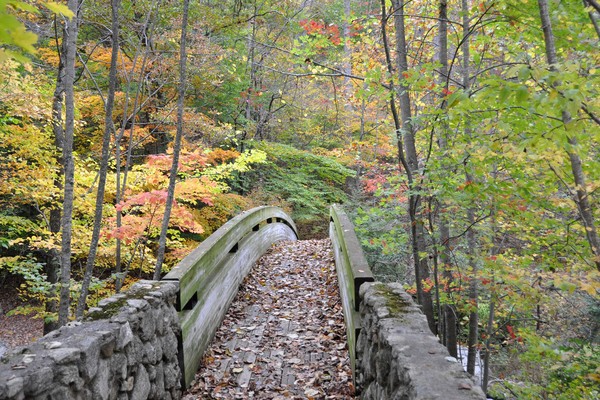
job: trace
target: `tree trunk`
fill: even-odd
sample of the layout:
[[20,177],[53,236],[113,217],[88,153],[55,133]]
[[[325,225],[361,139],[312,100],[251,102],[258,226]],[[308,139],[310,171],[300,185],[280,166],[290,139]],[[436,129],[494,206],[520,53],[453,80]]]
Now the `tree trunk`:
[[349,112],[353,110],[352,103],[348,99],[352,98],[353,90],[352,82],[350,76],[352,72],[352,49],[350,45],[350,32],[351,4],[351,0],[344,0],[344,17],[345,17],[343,25],[344,51],[343,74],[344,72],[344,91],[346,108]]
[[[447,0],[440,0],[439,5],[439,54],[438,58],[440,63],[439,85],[447,90],[449,80],[448,73],[448,36],[447,27],[448,23],[447,8]],[[451,253],[450,246],[450,232],[448,220],[443,210],[440,210],[440,214],[438,226],[441,247],[440,256],[440,263],[442,267],[443,276],[446,282],[445,286],[448,290],[446,297],[450,299],[450,288],[453,277],[450,268]],[[440,333],[443,337],[443,341],[451,356],[458,357],[457,350],[456,313],[452,304],[448,303],[444,305],[443,315],[439,316],[440,321],[443,321],[443,329]],[[448,145],[447,140],[448,130],[448,126],[446,122],[442,121],[442,131],[438,139],[440,149],[443,154]],[[445,118],[447,112],[447,103],[444,99],[444,92],[441,93],[441,107]]]
[[[467,232],[467,241],[469,266],[471,271],[469,285],[469,305],[470,309],[469,316],[469,326],[468,341],[467,372],[474,375],[478,348],[478,271],[476,262],[477,246],[474,227],[475,223],[475,218],[473,208],[469,207],[467,211],[470,228]],[[471,181],[472,178],[467,172],[466,177],[467,181]]]
[[[119,204],[124,197],[125,190],[127,186],[128,171],[131,165],[133,148],[133,135],[136,124],[136,117],[139,111],[139,105],[142,88],[142,83],[149,57],[152,51],[152,46],[140,44],[133,59],[131,73],[126,80],[125,100],[123,108],[123,115],[118,133],[115,131],[116,186],[115,203]],[[115,291],[120,292],[128,272],[128,267],[133,259],[130,259],[123,271],[122,264],[122,244],[121,239],[117,238],[116,243],[115,266]],[[149,10],[143,22],[144,30],[142,35],[144,43],[148,42],[152,44],[155,22],[152,18],[155,12],[161,4],[160,0],[154,4],[154,7]],[[141,47],[145,50],[141,65],[139,69],[139,82],[137,86],[132,111],[129,115],[130,91],[132,78],[138,62]],[[125,130],[128,125],[130,133],[127,149],[125,165],[123,175],[121,172],[121,149],[120,144],[125,134]],[[122,212],[118,209],[116,215],[116,229],[122,228]]]
[[[397,67],[400,81],[399,88],[399,101],[401,116],[403,138],[407,163],[413,177],[419,174],[419,166],[416,145],[415,128],[412,122],[411,102],[408,91],[409,89],[403,78],[403,74],[408,72],[407,45],[405,33],[404,10],[404,0],[392,0],[392,6],[394,10],[394,20],[396,33]],[[423,282],[431,277],[428,264],[427,251],[424,223],[421,214],[422,208],[421,204],[420,187],[415,179],[408,183],[410,187],[409,206],[409,213],[411,225],[412,251],[414,260],[418,302],[422,305],[425,314],[430,328],[433,333],[437,333],[431,291],[424,291]]]
[[[578,145],[577,139],[569,136],[568,141],[570,148],[567,152],[570,159],[573,177],[576,188],[576,195],[575,201],[579,211],[580,216],[586,230],[587,239],[593,255],[596,267],[600,272],[600,242],[592,209],[589,200],[588,192],[586,186],[586,178],[583,170],[581,158],[576,152]],[[546,50],[547,61],[551,70],[555,71],[558,60],[547,0],[538,0],[540,15]],[[566,111],[562,111],[562,121],[565,126],[572,120],[571,115]],[[555,81],[554,86],[559,84]]]
[[[62,152],[64,144],[64,134],[62,114],[64,90],[64,60],[63,56],[65,52],[66,40],[58,48],[58,37],[57,36],[57,49],[59,61],[56,84],[53,96],[52,107],[52,124],[55,144],[61,155],[57,157],[59,166],[58,172],[54,180],[54,186],[60,194],[63,190],[64,169],[63,167]],[[50,287],[50,291],[48,295],[49,300],[46,303],[46,312],[53,314],[58,311],[58,303],[55,298],[57,293],[57,284],[59,280],[60,270],[60,252],[52,248],[46,258],[46,266],[45,270]],[[49,224],[49,228],[53,237],[57,237],[60,232],[61,226],[61,210],[59,206],[54,206],[50,211]],[[50,319],[46,318],[44,322],[44,334],[51,332],[59,327],[57,319]]]
[[481,380],[482,389],[486,394],[488,389],[490,371],[491,349],[491,340],[493,333],[493,328],[495,308],[495,300],[493,297],[490,301],[489,310],[489,314],[487,323],[485,345],[485,350],[483,355],[482,353],[482,358],[484,363],[483,367],[482,382]]
[[[259,112],[260,106],[256,106],[252,97],[257,89],[257,64],[255,59],[256,57],[256,43],[257,23],[254,17],[248,20],[249,33],[247,40],[248,54],[247,69],[249,69],[249,83],[248,90],[246,94],[245,111],[246,124],[250,121],[255,121],[256,123],[254,135],[255,138],[262,139],[262,135]],[[256,16],[258,12],[256,1],[253,1],[253,15]],[[243,147],[243,141],[239,144]],[[240,152],[243,149],[240,147]]]
[[[478,286],[477,243],[475,229],[475,216],[474,205],[469,205],[467,212],[468,223],[470,227],[467,232],[468,259],[470,271],[471,271],[469,285],[469,306],[471,309],[469,313],[469,329],[467,347],[468,347],[467,366],[467,372],[473,375],[475,371],[475,366],[478,350]],[[469,0],[462,0],[461,6],[462,12],[462,32],[463,30],[462,45],[463,54],[462,63],[462,82],[464,90],[468,91],[470,87],[470,63],[469,18]],[[467,164],[465,174],[466,183],[475,181],[468,170],[469,166]],[[465,130],[468,136],[470,133],[468,116],[465,122]]]
[[166,238],[174,196],[178,167],[179,157],[183,132],[183,122],[184,100],[186,89],[186,64],[187,60],[186,47],[187,28],[189,7],[189,0],[184,0],[180,44],[179,78],[177,128],[173,152],[173,161],[171,169],[164,217],[163,217],[155,270],[154,275],[154,280],[160,280],[166,245]]
[[[56,285],[59,281],[60,267],[60,255],[58,251],[52,248],[46,256],[46,263],[45,272],[47,276],[47,279],[50,284],[50,290],[48,294],[48,299],[45,306],[45,311],[50,314],[55,314],[58,309],[58,303],[56,300],[56,296],[57,290]],[[50,210],[49,226],[52,237],[56,237],[60,231],[61,221],[61,210],[58,208],[54,208]],[[45,318],[43,331],[44,335],[58,328],[59,326],[56,318]],[[62,184],[58,178],[54,182],[55,186],[62,189]]]
[[[486,337],[484,345],[484,350],[482,350],[483,369],[481,385],[484,392],[487,392],[489,382],[492,347],[492,340],[494,333],[494,324],[497,296],[495,287],[496,283],[494,272],[492,269],[492,276],[491,283],[489,287],[491,292],[490,295],[489,312],[486,330]],[[491,205],[490,221],[491,219],[490,225],[492,237],[492,247],[490,252],[490,256],[494,257],[501,251],[497,234],[498,230],[498,226],[496,216],[497,212],[495,204]],[[498,175],[497,166],[494,166],[492,172],[492,179],[496,180]]]
[[[593,26],[599,39],[600,39],[600,10],[592,10],[588,12],[589,16]],[[592,4],[587,0],[583,0],[583,3],[584,7],[588,7]]]
[[61,264],[61,284],[58,323],[60,327],[68,322],[70,303],[71,248],[73,200],[74,194],[74,170],[73,147],[75,114],[74,97],[75,64],[77,48],[78,23],[79,19],[78,10],[79,0],[68,0],[68,7],[74,13],[74,17],[65,23],[63,39],[66,43],[64,55],[64,62],[65,124],[63,147],[64,183],[63,208],[61,222],[62,235],[60,256]]
[[381,18],[381,26],[382,40],[384,48],[387,69],[389,74],[390,108],[392,115],[396,134],[399,165],[398,164],[399,169],[404,170],[407,177],[408,182],[412,184],[412,174],[405,157],[402,133],[402,127],[398,113],[395,99],[396,90],[394,80],[393,66],[387,33],[387,29],[386,25],[387,21],[387,8],[384,0],[381,0],[382,17]]
[[104,197],[108,167],[109,155],[111,136],[114,130],[113,115],[115,93],[117,76],[117,63],[119,48],[119,30],[118,11],[120,0],[111,0],[112,24],[112,48],[108,90],[105,108],[105,129],[103,137],[97,194],[95,206],[94,224],[89,252],[81,291],[76,311],[76,318],[82,317],[86,306],[86,302],[95,262],[102,224]]

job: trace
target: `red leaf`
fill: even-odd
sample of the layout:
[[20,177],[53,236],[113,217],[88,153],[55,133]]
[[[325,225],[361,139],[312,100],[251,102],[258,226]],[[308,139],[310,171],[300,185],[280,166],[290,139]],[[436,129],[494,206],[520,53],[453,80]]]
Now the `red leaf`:
[[506,328],[508,332],[511,339],[516,339],[516,335],[515,334],[512,326],[510,325],[506,325]]

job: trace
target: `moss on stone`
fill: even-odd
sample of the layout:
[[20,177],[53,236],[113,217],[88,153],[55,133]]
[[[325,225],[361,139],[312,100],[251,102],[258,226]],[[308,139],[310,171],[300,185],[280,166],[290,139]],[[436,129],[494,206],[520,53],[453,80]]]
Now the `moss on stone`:
[[138,299],[143,299],[149,292],[156,291],[157,287],[153,286],[152,288],[136,288],[123,293],[125,297],[120,298],[104,306],[100,307],[102,310],[89,313],[85,318],[86,321],[90,321],[107,320],[119,313],[123,307],[127,305],[127,300]]
[[382,283],[374,284],[374,286],[376,293],[386,298],[386,306],[390,312],[392,317],[399,317],[405,315],[408,311],[408,309],[411,305],[411,303],[398,294],[393,291],[394,290]]

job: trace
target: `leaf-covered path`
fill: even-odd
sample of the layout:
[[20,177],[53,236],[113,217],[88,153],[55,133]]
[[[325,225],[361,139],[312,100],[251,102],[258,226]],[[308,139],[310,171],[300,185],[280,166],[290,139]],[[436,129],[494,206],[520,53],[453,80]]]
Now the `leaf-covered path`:
[[294,242],[282,242],[276,245],[260,259],[244,282],[213,342],[207,351],[202,365],[184,399],[340,399],[353,399],[353,389],[343,319],[330,240],[311,240]]

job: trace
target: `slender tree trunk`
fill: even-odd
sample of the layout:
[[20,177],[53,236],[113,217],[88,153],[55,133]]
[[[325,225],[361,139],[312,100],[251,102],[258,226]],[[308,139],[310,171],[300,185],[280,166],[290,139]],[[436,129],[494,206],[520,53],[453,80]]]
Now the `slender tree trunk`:
[[[467,367],[467,372],[474,375],[475,371],[475,367],[478,350],[478,339],[479,335],[478,328],[478,269],[476,261],[477,245],[474,226],[475,222],[473,207],[469,206],[467,212],[469,225],[471,226],[467,232],[467,237],[468,255],[470,271],[469,292],[469,305],[470,309],[469,316],[469,330],[467,348],[468,346]],[[467,172],[466,177],[467,181],[472,181],[472,178]]]
[[[397,67],[400,81],[399,88],[399,101],[401,116],[403,137],[407,163],[413,177],[419,174],[418,154],[416,148],[416,130],[412,121],[411,103],[407,86],[402,75],[408,72],[407,47],[405,29],[404,0],[392,0],[392,6],[394,10],[394,20],[396,33]],[[422,210],[420,188],[416,180],[413,180],[410,188],[409,205],[409,213],[411,225],[412,251],[414,260],[418,302],[422,305],[425,314],[430,328],[433,333],[437,332],[431,292],[423,289],[423,281],[430,279],[424,224],[421,214]]]
[[[131,165],[133,147],[133,135],[136,124],[136,118],[139,108],[143,77],[145,73],[149,56],[152,51],[152,45],[144,45],[144,43],[153,43],[153,37],[155,22],[152,18],[155,12],[161,6],[161,1],[157,1],[154,5],[148,12],[143,22],[144,32],[142,33],[143,43],[141,41],[133,59],[131,73],[127,78],[126,83],[126,92],[121,126],[117,134],[115,130],[116,187],[115,204],[120,203],[123,198],[127,185],[128,171]],[[127,263],[124,270],[122,267],[122,241],[117,237],[116,242],[115,267],[115,291],[120,292],[128,272],[128,267],[132,260]],[[139,81],[135,93],[134,102],[131,114],[129,114],[130,90],[133,75],[137,69],[137,65],[141,48],[145,49],[140,69]],[[126,154],[126,159],[124,169],[124,173],[121,173],[121,149],[120,145],[125,133],[125,129],[129,124],[129,132],[130,132]],[[116,218],[116,226],[118,230],[122,227],[122,212],[117,209]]]
[[[469,292],[469,305],[471,309],[469,313],[469,329],[467,347],[468,347],[467,366],[467,372],[473,375],[475,371],[475,367],[478,350],[478,339],[479,335],[478,326],[478,285],[477,246],[475,227],[475,216],[474,205],[468,205],[467,214],[468,223],[470,227],[467,233],[468,259],[470,271]],[[462,49],[463,53],[462,64],[462,78],[464,90],[468,91],[470,87],[470,43],[469,36],[470,32],[469,11],[469,0],[462,0],[461,6],[463,18],[462,19],[463,40]],[[468,170],[469,166],[467,164],[465,174],[466,183],[473,182],[474,179]],[[465,131],[469,135],[471,130],[469,124],[468,116],[465,125]]]
[[[592,10],[588,12],[589,16],[593,26],[599,39],[600,39],[600,10]],[[592,4],[587,0],[583,0],[583,3],[584,7],[588,7]]]
[[154,280],[160,280],[161,276],[162,266],[164,259],[167,233],[174,196],[178,167],[179,157],[183,132],[183,123],[184,101],[186,89],[186,64],[187,60],[186,45],[187,30],[189,6],[189,0],[184,0],[183,4],[182,25],[181,29],[180,50],[179,75],[177,129],[173,152],[173,163],[171,169],[164,217],[163,217],[156,264],[154,275]]
[[[59,61],[56,84],[52,104],[52,126],[56,148],[59,150],[61,155],[57,157],[59,166],[57,174],[54,180],[54,185],[58,193],[63,193],[63,188],[64,170],[63,166],[62,153],[64,145],[64,131],[62,115],[64,91],[64,61],[63,57],[66,41],[63,41],[61,46],[58,45],[58,37],[57,38],[57,52],[59,57]],[[52,248],[47,256],[45,272],[51,288],[48,294],[49,300],[46,304],[46,311],[53,314],[58,311],[58,302],[55,297],[57,296],[57,284],[59,280],[60,270],[60,252]],[[54,205],[50,211],[49,224],[49,228],[53,237],[57,237],[60,232],[61,226],[61,210],[58,205]],[[59,327],[57,319],[45,319],[44,324],[44,334],[51,332]],[[55,31],[58,36],[57,21],[55,17]]]
[[[363,142],[365,135],[365,127],[366,101],[364,97],[361,99],[360,116],[360,125],[359,142]],[[362,150],[359,144],[358,155],[356,173],[355,185],[357,189],[360,187],[360,182],[363,172],[363,154]],[[363,84],[363,88],[366,88],[367,84]]]
[[384,48],[387,69],[389,74],[390,100],[390,108],[392,115],[396,134],[399,165],[399,169],[404,170],[406,174],[409,184],[412,184],[412,173],[409,167],[404,153],[404,149],[402,131],[402,127],[396,105],[396,90],[394,80],[394,75],[393,66],[387,33],[387,9],[385,0],[381,0],[381,7],[382,11],[381,26],[382,40]]
[[[484,363],[483,366],[482,381],[481,385],[484,392],[487,393],[489,381],[492,350],[492,340],[494,333],[494,328],[495,310],[497,297],[495,287],[496,282],[495,281],[494,271],[492,269],[492,277],[490,285],[491,291],[490,295],[489,312],[486,330],[486,336],[484,350],[482,357]],[[498,227],[496,217],[496,207],[494,203],[491,208],[490,224],[492,236],[492,247],[490,252],[490,256],[495,257],[500,251],[497,235]],[[492,172],[492,177],[495,181],[497,178],[497,168],[495,165]]]
[[[257,70],[256,59],[256,39],[257,23],[255,19],[251,18],[248,22],[249,32],[247,41],[248,51],[248,55],[247,70],[249,67],[249,84],[245,107],[245,114],[246,122],[254,120],[256,124],[254,135],[255,138],[262,139],[262,133],[260,129],[260,117],[257,108],[253,103],[252,95],[253,97],[257,88],[256,76]],[[257,15],[258,11],[256,1],[252,2],[254,7],[253,11],[253,15]],[[239,146],[243,146],[243,142]]]
[[458,347],[457,328],[457,324],[456,309],[453,305],[449,304],[445,304],[444,311],[446,334],[446,347],[450,355],[456,358],[458,357]]
[[600,12],[600,1],[596,0],[585,0],[586,2],[586,6],[590,6],[594,8],[599,14]]
[[482,379],[481,383],[483,392],[487,393],[488,388],[490,371],[491,351],[491,338],[493,334],[493,327],[495,315],[495,299],[493,296],[490,301],[489,308],[489,313],[488,317],[486,330],[485,349],[484,354],[482,354],[483,363],[483,370]]
[[345,104],[348,111],[352,111],[353,107],[349,100],[353,93],[353,89],[352,82],[349,76],[352,72],[352,49],[350,45],[350,32],[351,4],[351,0],[344,0],[344,15],[345,19],[343,25],[344,51],[344,62],[343,66],[344,78],[344,93],[346,100]]
[[[434,279],[435,301],[435,307],[439,323],[438,330],[442,343],[445,343],[444,333],[446,332],[443,324],[442,305],[440,298],[439,265],[439,260],[440,260],[438,248],[438,242],[435,236],[434,216],[434,212],[430,211],[428,213],[429,228],[431,233],[433,257],[433,275]],[[434,207],[433,202],[434,198],[430,197],[428,207],[431,211]]]
[[103,137],[98,185],[95,209],[94,223],[91,242],[79,299],[76,311],[76,318],[82,317],[86,306],[86,302],[95,262],[102,223],[104,198],[108,166],[111,137],[114,130],[113,115],[115,93],[117,76],[117,63],[119,48],[119,6],[120,0],[111,0],[112,24],[112,48],[111,61],[109,73],[109,83],[107,97],[105,107],[105,129]]
[[[440,64],[439,85],[447,91],[442,91],[441,108],[443,112],[442,130],[438,140],[442,153],[448,148],[448,125],[445,119],[447,115],[447,103],[443,98],[447,92],[449,79],[448,74],[448,33],[447,29],[448,21],[447,0],[440,0],[439,5],[439,60]],[[448,220],[444,210],[440,210],[440,214],[438,226],[440,237],[441,252],[439,252],[443,275],[446,282],[445,286],[448,290],[445,298],[450,299],[450,289],[453,278],[450,268],[451,253],[450,246],[450,230]],[[443,338],[443,342],[447,348],[451,356],[458,357],[457,350],[456,312],[452,304],[448,301],[443,306],[443,315],[439,316],[440,321],[443,321],[441,332]]]
[[60,257],[61,263],[61,285],[58,322],[59,326],[66,324],[69,318],[70,296],[71,256],[72,220],[74,189],[74,170],[73,147],[75,114],[74,95],[75,65],[77,48],[78,24],[79,19],[78,10],[79,0],[68,0],[68,6],[75,16],[70,20],[65,21],[65,25],[63,39],[66,43],[64,55],[64,62],[65,124],[63,147],[64,184],[63,207],[61,221],[62,236]]
[[[598,236],[596,224],[592,208],[589,199],[586,183],[586,178],[583,169],[581,159],[577,153],[578,143],[577,138],[569,136],[568,141],[570,148],[567,152],[569,156],[576,192],[575,200],[583,223],[586,230],[587,239],[593,255],[596,267],[600,272],[600,239]],[[547,0],[538,0],[540,14],[545,43],[546,51],[547,61],[551,69],[555,71],[558,60]],[[573,119],[567,111],[562,111],[562,121],[565,126]],[[554,86],[559,85],[555,81]]]
[[[116,204],[119,204],[123,198],[122,193],[124,193],[124,188],[121,187],[121,163],[120,138],[116,137],[115,140],[115,149],[116,169],[115,173],[116,177],[116,189],[115,200]],[[122,242],[120,238],[116,238],[115,261],[115,290],[118,294],[122,287],[124,279],[121,275],[122,265]],[[122,213],[120,209],[116,211],[116,228],[120,229],[122,225]]]
[[[50,282],[50,290],[48,294],[48,300],[45,307],[45,312],[52,314],[56,313],[58,309],[58,303],[56,300],[57,290],[56,285],[59,281],[60,267],[60,255],[58,251],[53,248],[46,257],[46,266],[45,270],[49,284]],[[61,210],[57,208],[52,208],[50,211],[49,225],[52,236],[56,237],[60,231],[61,221]],[[45,318],[43,331],[45,335],[59,327],[57,319],[53,318]],[[62,189],[62,184],[59,179],[55,179],[54,183],[56,187]]]

